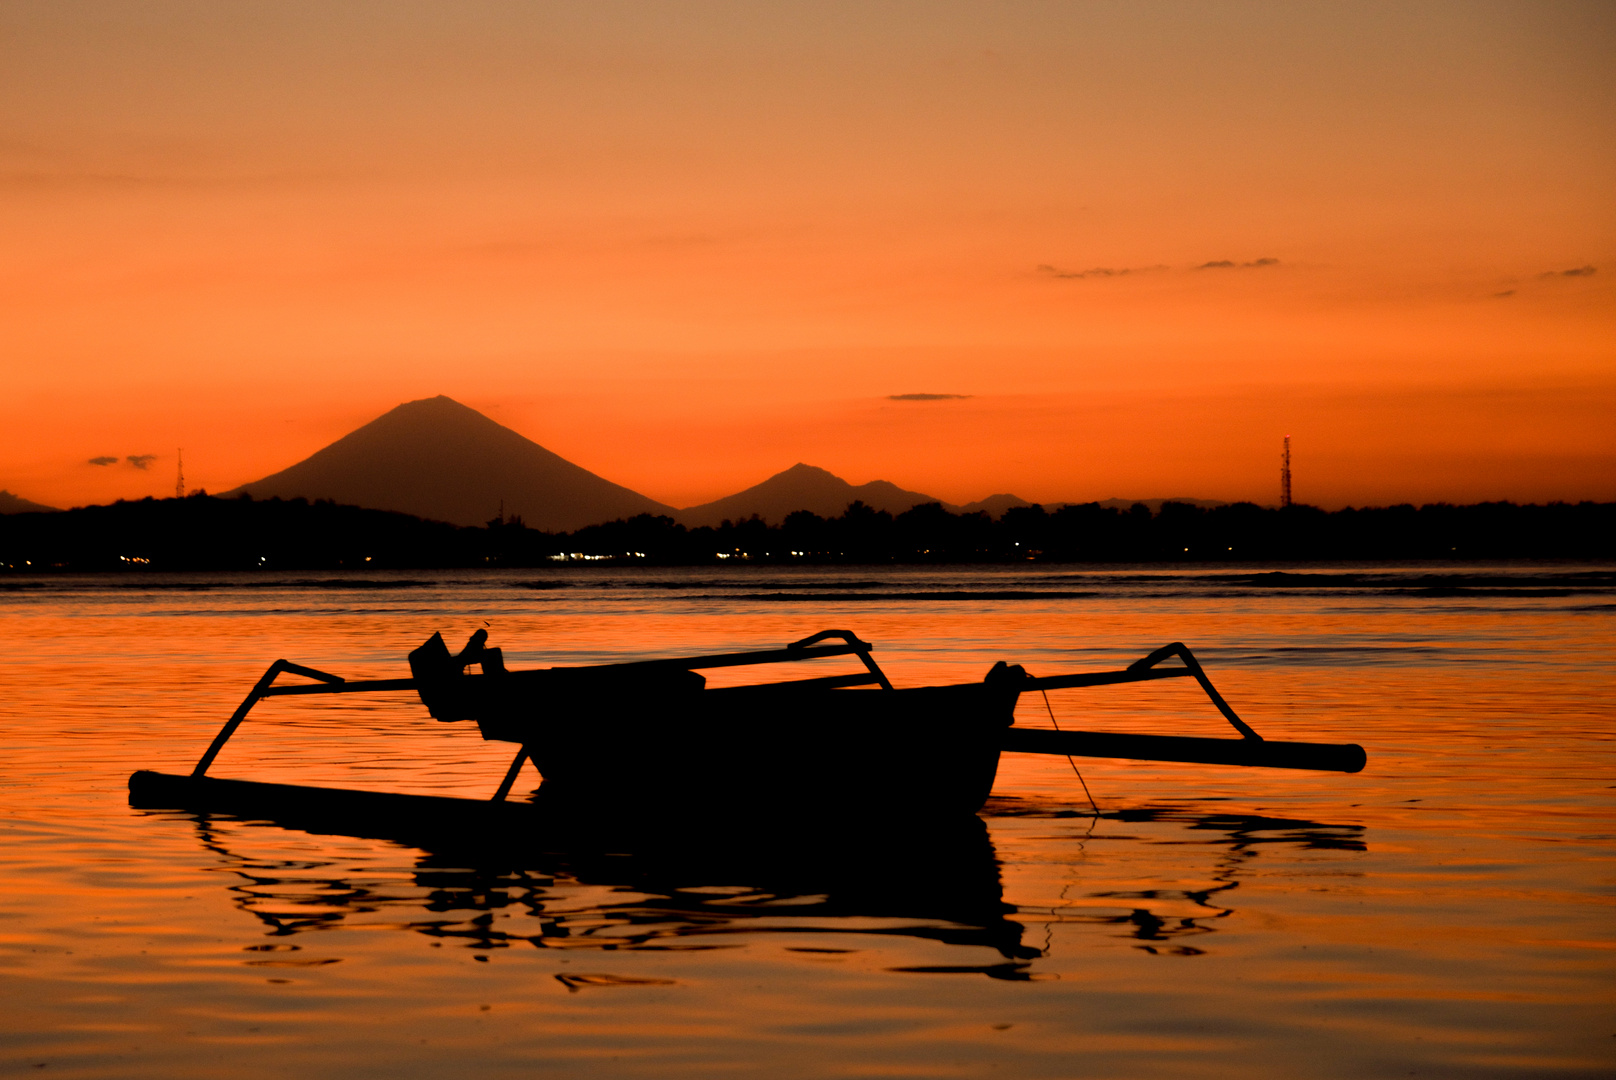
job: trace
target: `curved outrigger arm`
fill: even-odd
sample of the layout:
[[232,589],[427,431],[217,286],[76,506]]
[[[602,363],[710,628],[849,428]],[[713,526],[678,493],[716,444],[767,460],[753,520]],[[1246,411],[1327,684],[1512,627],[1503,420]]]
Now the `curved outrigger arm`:
[[[276,696],[297,696],[313,694],[373,692],[414,689],[415,679],[347,681],[342,677],[294,663],[283,659],[276,660],[258,681],[206,750],[191,773],[192,777],[203,777],[222,748],[261,698]],[[290,673],[317,681],[313,684],[275,686],[276,679],[283,673]]]
[[[1214,687],[1189,649],[1182,642],[1173,642],[1154,651],[1120,671],[1041,677],[1026,676],[1020,686],[1023,691],[1108,685],[1180,677],[1194,677],[1221,713],[1245,739],[1261,741],[1261,737],[1236,714]],[[1185,663],[1183,668],[1157,668],[1157,664],[1173,655],[1178,657]]]
[[1176,655],[1181,659],[1189,673],[1194,677],[1220,712],[1245,739],[1261,740],[1262,736],[1257,733],[1237,715],[1215,688],[1190,650],[1181,642],[1174,642],[1156,650],[1128,667],[1127,671],[1138,671],[1155,670],[1155,665],[1168,658]]
[[[1194,677],[1220,712],[1241,735],[1240,739],[1212,738],[1011,727],[1004,732],[1000,749],[1031,753],[1286,768],[1354,773],[1362,770],[1367,760],[1363,748],[1356,744],[1330,744],[1264,739],[1239,717],[1212,684],[1192,653],[1182,642],[1173,642],[1148,654],[1123,670],[1042,677],[1030,676],[1018,668],[1007,669],[1018,692],[1118,684],[1178,677]],[[1183,662],[1183,667],[1157,667],[1162,661],[1175,656]]]
[[[850,652],[858,657],[872,677],[872,681],[878,683],[884,690],[892,690],[893,686],[872,656],[873,645],[860,639],[851,631],[836,629],[826,629],[787,645],[788,651],[805,649],[822,641],[832,638],[838,638],[845,642]],[[861,685],[850,680],[844,680],[842,685]]]

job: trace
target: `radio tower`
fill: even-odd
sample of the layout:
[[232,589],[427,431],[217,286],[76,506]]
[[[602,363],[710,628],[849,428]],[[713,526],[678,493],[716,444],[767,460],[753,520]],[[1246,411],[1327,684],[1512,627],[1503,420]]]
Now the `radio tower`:
[[1284,439],[1281,463],[1280,481],[1281,485],[1281,508],[1292,506],[1291,481],[1291,465],[1290,436],[1286,435]]
[[[185,481],[183,473],[183,454],[182,450],[177,450],[177,459],[178,459],[175,495],[176,499],[183,499],[185,496]],[[1287,481],[1287,492],[1288,490],[1288,479]]]

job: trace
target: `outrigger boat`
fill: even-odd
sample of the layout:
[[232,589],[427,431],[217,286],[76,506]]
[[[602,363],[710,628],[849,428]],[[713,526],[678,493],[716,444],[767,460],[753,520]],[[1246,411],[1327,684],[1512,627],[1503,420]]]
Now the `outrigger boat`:
[[[1218,693],[1189,649],[1175,641],[1118,670],[1038,677],[1000,661],[979,682],[898,689],[878,666],[869,643],[844,630],[825,630],[776,649],[573,667],[509,670],[480,629],[457,655],[436,634],[409,655],[410,679],[353,680],[283,660],[271,664],[187,776],[140,770],[129,779],[131,805],[316,822],[330,815],[393,823],[410,818],[446,829],[524,829],[548,809],[645,819],[715,813],[737,818],[822,817],[849,810],[903,818],[972,815],[984,806],[1003,752],[1353,772],[1366,765],[1360,745],[1266,740],[1241,719]],[[259,701],[269,697],[413,691],[438,722],[476,722],[484,739],[516,744],[516,757],[489,800],[379,793],[217,778],[206,774],[220,751]],[[1018,727],[1013,722],[1017,698],[1030,692],[1180,678],[1194,678],[1240,737],[1215,738]],[[820,660],[854,656],[865,670],[848,674],[709,688],[701,671]],[[523,765],[530,760],[543,779],[531,802],[507,800]],[[306,683],[279,684],[282,674],[303,677]]]

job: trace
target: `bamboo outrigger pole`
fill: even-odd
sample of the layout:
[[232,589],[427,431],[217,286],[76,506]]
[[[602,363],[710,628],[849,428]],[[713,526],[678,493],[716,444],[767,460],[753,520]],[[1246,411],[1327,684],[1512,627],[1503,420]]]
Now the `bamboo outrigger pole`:
[[[1059,755],[1358,773],[1366,766],[1366,755],[1361,745],[1265,740],[1235,713],[1205,674],[1198,661],[1182,642],[1174,642],[1150,653],[1124,670],[1036,678],[1021,672],[1020,692],[1119,684],[1179,677],[1194,677],[1223,716],[1242,735],[1240,739],[1194,737],[1010,727],[1003,732],[1001,750]],[[1184,667],[1160,668],[1157,664],[1176,655]],[[1007,672],[1013,675],[1021,669],[1011,667]]]

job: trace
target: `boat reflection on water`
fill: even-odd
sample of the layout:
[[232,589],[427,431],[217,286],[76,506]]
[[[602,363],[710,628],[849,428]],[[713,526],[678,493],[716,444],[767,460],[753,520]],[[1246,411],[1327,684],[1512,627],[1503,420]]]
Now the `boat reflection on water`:
[[[1215,932],[1217,922],[1236,913],[1229,901],[1249,859],[1264,847],[1351,852],[1366,850],[1361,826],[1206,811],[1205,805],[1140,807],[1093,816],[1033,801],[995,798],[985,812],[990,822],[1071,828],[1070,836],[1044,836],[1039,843],[1069,857],[1090,841],[1130,842],[1133,828],[1167,826],[1173,844],[1208,844],[1211,858],[1194,876],[1206,887],[1179,889],[1082,888],[1080,863],[1063,864],[1064,898],[1084,901],[1064,909],[1007,903],[990,825],[975,815],[921,826],[831,822],[782,834],[732,826],[725,831],[659,828],[643,836],[573,829],[564,846],[553,832],[543,844],[443,833],[390,835],[372,822],[346,834],[396,845],[358,858],[335,851],[330,859],[287,851],[282,841],[301,832],[337,833],[298,822],[169,811],[159,815],[192,819],[201,844],[218,859],[210,869],[230,876],[234,905],[262,924],[271,941],[250,948],[264,953],[296,951],[299,934],[379,924],[424,935],[436,945],[478,949],[480,960],[503,948],[690,951],[739,947],[767,935],[790,936],[792,952],[842,953],[849,934],[907,938],[998,953],[998,961],[890,968],[896,972],[977,973],[1010,981],[1036,978],[1033,961],[1047,954],[1051,922],[1091,923],[1148,951],[1195,955],[1204,950],[1189,942]],[[402,867],[390,856],[408,851],[414,866]]]
[[[1150,842],[1132,832],[1127,826],[1163,826],[1189,833],[1153,841],[1212,848],[1212,866],[1196,875],[1210,882],[1205,888],[1097,889],[1077,893],[1087,901],[1082,911],[1037,911],[1051,922],[1080,922],[1113,927],[1146,952],[1197,956],[1205,951],[1183,940],[1216,932],[1215,922],[1237,914],[1228,897],[1250,873],[1246,864],[1266,849],[1278,847],[1294,851],[1366,852],[1364,826],[1232,812],[1210,812],[1200,804],[1174,804],[1133,807],[1094,815],[1031,801],[993,798],[983,813],[996,818],[1068,818],[1088,820],[1085,831],[1070,841]],[[1195,914],[1177,914],[1187,907]],[[1062,897],[1070,900],[1070,885]]]

